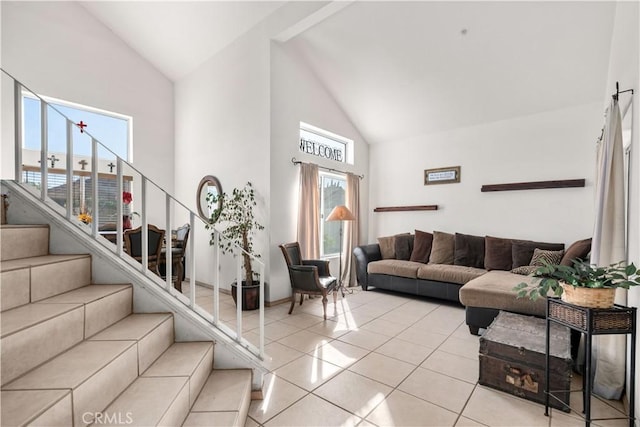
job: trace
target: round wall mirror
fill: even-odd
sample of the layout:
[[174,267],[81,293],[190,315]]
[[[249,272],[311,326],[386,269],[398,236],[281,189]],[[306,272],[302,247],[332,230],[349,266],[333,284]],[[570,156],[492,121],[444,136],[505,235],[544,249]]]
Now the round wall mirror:
[[219,180],[215,176],[209,175],[203,177],[198,186],[197,195],[197,208],[200,216],[208,221],[216,208],[222,208],[222,199],[218,199],[217,206],[209,206],[207,199],[208,195],[214,196],[218,196],[222,194],[222,188]]

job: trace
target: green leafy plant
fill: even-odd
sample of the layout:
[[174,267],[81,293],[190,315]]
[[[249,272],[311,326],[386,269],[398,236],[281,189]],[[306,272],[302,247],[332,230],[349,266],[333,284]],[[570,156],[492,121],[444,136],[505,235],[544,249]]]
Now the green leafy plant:
[[[251,255],[257,258],[261,256],[253,251],[253,237],[256,232],[265,228],[255,220],[254,209],[257,205],[255,198],[255,191],[250,181],[242,189],[234,188],[230,196],[225,193],[218,195],[209,194],[206,199],[210,206],[219,206],[211,214],[207,228],[212,229],[216,224],[220,224],[224,229],[221,233],[222,237],[219,241],[219,246],[223,253],[233,252],[233,248],[237,246],[242,247],[243,265],[246,285],[252,285],[254,274],[251,262]],[[211,232],[210,246],[215,244],[215,233]],[[221,203],[217,204],[220,199]]]
[[543,260],[543,265],[536,270],[533,275],[541,279],[531,288],[531,284],[522,282],[512,289],[518,292],[518,298],[529,296],[530,299],[535,300],[542,296],[546,296],[551,290],[555,296],[561,296],[563,292],[562,283],[576,287],[593,288],[627,288],[640,285],[640,272],[633,263],[628,265],[623,261],[604,267],[598,267],[581,260],[572,260],[573,266],[567,266],[550,264]]

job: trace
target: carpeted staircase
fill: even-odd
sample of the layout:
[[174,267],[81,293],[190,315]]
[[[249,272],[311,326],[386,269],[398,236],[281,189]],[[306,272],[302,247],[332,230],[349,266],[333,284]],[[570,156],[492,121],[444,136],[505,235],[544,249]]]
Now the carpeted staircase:
[[104,285],[92,284],[91,255],[49,255],[49,226],[2,225],[0,229],[0,316],[1,426],[41,425],[52,426],[118,425],[139,426],[187,426],[244,425],[251,397],[251,370],[212,370],[214,347],[213,342],[174,342],[173,314],[169,313],[133,313],[133,288],[130,284]]

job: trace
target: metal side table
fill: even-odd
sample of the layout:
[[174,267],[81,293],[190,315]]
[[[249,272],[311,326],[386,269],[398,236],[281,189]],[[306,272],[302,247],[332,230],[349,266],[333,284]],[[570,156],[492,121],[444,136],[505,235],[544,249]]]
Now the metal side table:
[[[591,363],[592,339],[594,335],[621,334],[631,334],[629,401],[629,416],[609,419],[628,419],[630,427],[634,427],[635,415],[634,408],[635,394],[636,329],[636,308],[617,305],[609,309],[595,309],[573,305],[565,302],[558,298],[547,298],[546,333],[546,357],[545,366],[546,384],[550,384],[549,353],[549,334],[551,322],[559,323],[583,334],[585,339],[585,371],[583,377],[583,396],[585,425],[589,427],[592,421],[601,420],[591,418]],[[545,415],[548,415],[550,397],[556,399],[553,393],[561,390],[545,390]]]

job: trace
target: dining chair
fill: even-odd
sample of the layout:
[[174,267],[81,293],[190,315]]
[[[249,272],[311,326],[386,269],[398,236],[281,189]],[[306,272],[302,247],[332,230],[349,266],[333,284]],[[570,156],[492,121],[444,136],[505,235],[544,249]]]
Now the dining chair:
[[[149,224],[148,227],[148,268],[158,275],[161,276],[158,268],[161,258],[162,245],[164,240],[165,230],[160,229],[153,225]],[[138,228],[126,230],[124,236],[125,251],[133,258],[142,263],[142,227],[138,227]]]
[[176,237],[175,243],[172,243],[172,255],[173,259],[172,261],[173,265],[177,267],[174,285],[178,291],[182,291],[181,283],[185,278],[185,260],[186,252],[190,230],[190,224],[186,224],[176,229],[175,231]]
[[303,303],[304,295],[322,295],[324,318],[326,321],[327,294],[333,292],[334,305],[337,301],[337,279],[329,274],[329,261],[325,260],[303,260],[301,256],[300,246],[298,242],[284,244],[279,245],[285,259],[288,268],[292,290],[292,299],[290,309],[288,314],[292,314],[296,299],[296,294],[300,293],[300,306]]

